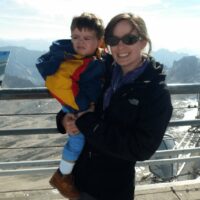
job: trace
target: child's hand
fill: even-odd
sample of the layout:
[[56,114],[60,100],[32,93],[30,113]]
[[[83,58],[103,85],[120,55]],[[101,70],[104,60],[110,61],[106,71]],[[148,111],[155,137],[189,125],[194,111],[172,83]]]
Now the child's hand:
[[95,103],[93,102],[91,102],[88,110],[86,111],[89,112],[94,112],[95,108]]
[[88,109],[82,112],[80,112],[76,115],[77,117],[77,118],[88,112],[94,112],[95,108],[95,104],[93,102],[91,103],[90,104],[90,105]]
[[68,134],[72,135],[76,134],[80,132],[75,124],[75,121],[77,117],[73,114],[71,113],[67,113],[64,117],[62,123],[65,129]]

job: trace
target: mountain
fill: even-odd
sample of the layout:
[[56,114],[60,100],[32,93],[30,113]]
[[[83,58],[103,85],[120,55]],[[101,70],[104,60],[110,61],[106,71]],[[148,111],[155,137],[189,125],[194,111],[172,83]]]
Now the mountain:
[[47,51],[52,42],[53,41],[41,39],[31,39],[15,40],[8,40],[0,39],[0,47],[8,46],[23,47],[30,50],[45,51]]
[[186,56],[177,61],[174,61],[172,68],[168,71],[167,80],[167,82],[172,83],[195,83],[200,82],[200,59],[195,56]]
[[[5,87],[32,87],[43,86],[44,82],[40,75],[35,66],[36,61],[38,57],[45,53],[45,51],[33,50],[28,49],[23,47],[11,46],[7,46],[5,47],[0,47],[0,51],[10,51],[10,54],[7,66],[6,65],[5,75],[2,86]],[[187,60],[188,55],[183,53],[172,52],[163,48],[152,53],[156,60],[164,64],[167,73],[169,73],[168,78],[168,82],[177,82],[182,81],[183,77],[180,76],[186,74],[183,72],[180,73],[179,71],[184,71],[186,67],[177,67],[179,60],[183,58],[183,57]],[[188,62],[185,61],[181,62],[180,66],[184,66]],[[189,72],[193,74],[193,71]],[[197,74],[194,75],[197,76]]]
[[4,78],[3,83],[3,87],[6,88],[20,88],[35,87],[39,86],[41,85],[36,85],[31,82],[30,80],[22,78],[20,78],[16,76],[9,75],[7,74]]
[[[23,47],[29,50],[44,51],[48,51],[49,47],[51,44],[53,40],[57,40],[55,39],[50,40],[38,39],[33,39],[15,40],[6,40],[0,39],[0,47],[3,46],[8,46]],[[163,63],[164,64],[166,68],[168,68],[172,67],[174,61],[177,60],[178,60],[184,56],[191,55],[195,55],[194,51],[193,53],[187,49],[178,50],[180,51],[178,52],[170,51],[166,49],[163,48],[152,52],[152,54],[158,61]],[[187,53],[180,53],[181,51]]]
[[[35,65],[37,58],[42,55],[45,51],[37,51],[29,50],[23,47],[8,46],[6,47],[0,47],[0,51],[10,51],[10,54],[6,68],[3,83],[3,87],[26,87],[41,86],[45,83],[44,82],[42,78],[36,68]],[[23,82],[24,84],[21,83]]]
[[159,49],[159,50],[152,52],[152,54],[156,59],[158,61],[162,63],[167,68],[171,68],[173,64],[173,62],[178,60],[185,56],[188,56],[188,54],[184,53],[179,53],[170,51],[166,49]]
[[4,78],[5,70],[7,63],[9,57],[10,51],[0,51],[0,86]]

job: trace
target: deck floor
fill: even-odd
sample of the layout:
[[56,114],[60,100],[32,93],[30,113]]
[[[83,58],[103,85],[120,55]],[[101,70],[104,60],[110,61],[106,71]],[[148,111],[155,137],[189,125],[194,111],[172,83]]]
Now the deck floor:
[[[49,175],[48,175],[30,177],[30,176],[21,175],[13,177],[14,176],[0,176],[0,200],[39,200],[37,199],[44,200],[65,200],[56,190],[51,188],[48,183]],[[193,180],[165,183],[156,184],[140,185],[136,186],[135,200],[200,200],[200,179]]]

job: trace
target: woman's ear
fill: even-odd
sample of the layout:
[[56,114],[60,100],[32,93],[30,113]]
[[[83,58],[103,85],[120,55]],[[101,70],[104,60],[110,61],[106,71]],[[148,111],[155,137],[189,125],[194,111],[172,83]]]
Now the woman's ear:
[[141,40],[140,42],[142,51],[144,48],[145,50],[146,44],[147,46],[147,41],[146,40]]

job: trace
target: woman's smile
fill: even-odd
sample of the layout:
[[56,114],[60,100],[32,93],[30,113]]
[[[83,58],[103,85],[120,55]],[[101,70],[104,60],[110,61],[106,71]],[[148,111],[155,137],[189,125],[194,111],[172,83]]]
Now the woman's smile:
[[130,54],[128,53],[121,53],[117,55],[119,58],[125,58]]

